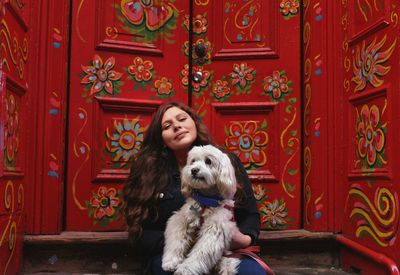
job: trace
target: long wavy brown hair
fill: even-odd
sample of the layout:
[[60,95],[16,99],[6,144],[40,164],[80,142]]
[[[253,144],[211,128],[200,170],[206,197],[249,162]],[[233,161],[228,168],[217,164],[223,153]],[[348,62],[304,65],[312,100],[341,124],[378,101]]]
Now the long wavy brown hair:
[[124,213],[128,228],[130,239],[134,240],[141,235],[142,229],[142,223],[151,216],[156,219],[157,213],[153,216],[154,206],[156,202],[157,194],[167,186],[170,182],[170,171],[172,171],[172,166],[176,164],[172,161],[175,157],[172,151],[163,143],[161,122],[164,114],[169,108],[176,107],[188,113],[195,123],[197,131],[197,137],[192,146],[211,144],[218,147],[212,138],[207,128],[199,116],[195,113],[193,109],[182,103],[174,101],[170,101],[163,104],[158,108],[149,126],[140,150],[134,158],[131,167],[130,174],[123,190],[125,203]]

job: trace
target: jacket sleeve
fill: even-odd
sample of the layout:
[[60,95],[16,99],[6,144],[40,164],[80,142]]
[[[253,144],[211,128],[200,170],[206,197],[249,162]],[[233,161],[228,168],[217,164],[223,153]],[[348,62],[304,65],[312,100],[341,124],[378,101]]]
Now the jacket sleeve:
[[241,203],[235,209],[235,219],[238,225],[239,229],[242,233],[250,236],[252,240],[252,244],[256,243],[260,230],[260,216],[257,204],[252,187],[252,185],[248,176],[246,170],[238,157],[235,154],[233,158],[234,158],[235,164],[239,169],[240,173],[239,177],[238,177],[244,189],[245,194],[243,199]]

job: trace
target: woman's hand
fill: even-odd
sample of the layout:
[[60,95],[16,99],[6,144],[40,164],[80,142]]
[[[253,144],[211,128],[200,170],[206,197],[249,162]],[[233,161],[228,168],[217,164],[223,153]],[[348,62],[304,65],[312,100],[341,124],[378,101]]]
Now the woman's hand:
[[251,243],[251,237],[242,233],[236,228],[235,232],[233,233],[230,248],[232,250],[239,249],[248,247]]

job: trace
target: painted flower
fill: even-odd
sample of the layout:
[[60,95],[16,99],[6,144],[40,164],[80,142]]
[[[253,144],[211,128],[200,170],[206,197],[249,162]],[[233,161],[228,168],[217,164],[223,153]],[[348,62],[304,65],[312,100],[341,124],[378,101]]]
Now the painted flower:
[[253,185],[253,192],[255,197],[257,201],[261,201],[266,198],[266,193],[264,189],[261,184],[255,184],[257,185]]
[[269,94],[271,97],[273,101],[275,101],[279,100],[284,97],[291,92],[291,81],[288,81],[288,77],[287,79],[286,74],[284,71],[273,71],[273,72],[272,76],[268,76],[264,78],[263,83],[263,89],[265,94]]
[[95,55],[92,61],[92,65],[86,66],[80,65],[85,74],[81,80],[81,84],[87,84],[86,90],[90,90],[89,96],[105,91],[108,94],[112,95],[120,83],[117,81],[121,78],[122,74],[113,70],[112,70],[115,64],[115,58],[113,57],[108,58],[104,64],[100,56]]
[[[205,15],[197,14],[193,19],[193,24],[192,26],[193,30],[192,30],[194,34],[199,35],[206,33],[208,25],[208,22]],[[185,27],[188,32],[189,30],[189,15],[185,15],[183,24]]]
[[194,79],[192,82],[192,87],[194,92],[198,94],[199,93],[200,93],[202,89],[206,88],[208,86],[211,74],[210,71],[204,70],[205,69],[201,66],[194,66],[193,69],[193,76],[196,77],[197,75],[196,82]]
[[92,215],[96,221],[100,221],[104,218],[108,218],[108,219],[112,218],[116,215],[116,211],[120,204],[120,199],[118,194],[115,188],[111,188],[107,189],[106,187],[100,187],[97,192],[93,194],[92,198],[90,200],[90,204]]
[[385,63],[389,59],[392,54],[396,44],[396,39],[388,49],[384,51],[380,51],[384,45],[386,40],[386,34],[379,43],[376,42],[376,37],[367,47],[364,40],[361,47],[357,46],[356,50],[355,57],[353,57],[353,76],[352,80],[356,85],[354,90],[355,92],[364,90],[368,82],[374,87],[378,87],[384,84],[384,80],[379,78],[387,74],[390,70],[392,66],[385,66],[381,64]]
[[297,15],[300,9],[300,4],[299,0],[281,0],[280,5],[280,10],[282,15],[287,16],[292,16]]
[[194,43],[193,48],[193,52],[192,56],[194,60],[197,64],[201,64],[208,63],[211,59],[211,55],[212,49],[211,42],[208,41],[203,39],[199,39]]
[[268,229],[284,228],[287,224],[287,209],[286,204],[283,200],[277,201],[279,200],[274,200],[272,203],[267,201],[262,205],[260,210],[261,218],[261,223],[266,225]]
[[[208,41],[203,39],[199,39],[194,43],[192,45],[192,57],[195,63],[201,65],[210,63],[212,49],[211,42]],[[189,42],[186,40],[183,44],[182,48],[182,52],[187,56],[189,55]]]
[[187,86],[189,85],[189,66],[188,64],[184,64],[184,68],[182,69],[180,73],[181,77],[181,81],[182,85]]
[[135,57],[133,61],[133,64],[128,67],[128,73],[133,76],[135,80],[139,82],[144,81],[148,81],[152,78],[153,74],[152,73],[153,69],[153,65],[152,61],[148,60],[144,60],[140,57]]
[[167,77],[163,77],[160,79],[155,81],[154,86],[156,90],[158,95],[164,97],[173,95],[174,92],[172,84],[169,79],[165,78]]
[[229,151],[233,152],[238,156],[245,167],[250,169],[255,168],[261,167],[267,163],[267,157],[264,151],[267,145],[268,141],[268,135],[266,131],[265,121],[262,127],[258,127],[258,122],[254,121],[241,122],[237,121],[230,124],[228,133],[227,131],[228,136],[225,141],[225,144]]
[[161,28],[172,18],[174,14],[174,10],[172,5],[167,1],[161,1],[161,3],[157,3],[160,1],[146,0],[121,0],[121,12],[124,17],[132,24],[136,26],[142,26],[144,22],[146,29],[153,32]]
[[5,157],[5,161],[8,167],[12,167],[15,166],[16,157],[19,147],[19,115],[16,101],[13,95],[11,94],[5,97],[5,106],[6,110],[5,115],[6,115],[4,129],[5,148],[4,148],[6,159]]
[[232,79],[232,85],[237,85],[240,89],[244,90],[248,88],[250,85],[255,79],[255,75],[256,73],[253,67],[249,66],[248,66],[246,62],[244,62],[240,64],[234,64],[233,67],[233,71],[230,75]]
[[123,119],[115,119],[113,123],[114,125],[114,129],[112,134],[107,126],[106,133],[106,151],[112,154],[112,161],[117,163],[117,166],[121,167],[126,166],[133,156],[137,153],[140,148],[143,141],[143,136],[146,129],[141,126],[140,122],[139,117],[133,119],[129,119],[126,117]]
[[380,116],[380,112],[377,106],[373,104],[370,109],[367,105],[363,105],[361,111],[360,115],[357,119],[357,150],[358,154],[362,161],[366,162],[369,167],[373,167],[377,162],[378,156],[381,161],[384,160],[382,155],[384,151],[385,139],[385,125],[381,125]]
[[217,80],[214,85],[212,91],[212,93],[213,97],[219,100],[224,100],[230,97],[230,88],[227,81],[223,80]]

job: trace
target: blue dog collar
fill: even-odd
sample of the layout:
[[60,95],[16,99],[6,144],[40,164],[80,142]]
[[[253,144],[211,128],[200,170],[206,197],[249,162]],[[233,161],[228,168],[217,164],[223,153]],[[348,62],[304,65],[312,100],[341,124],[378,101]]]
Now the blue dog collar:
[[220,202],[224,199],[222,197],[216,196],[206,196],[202,195],[196,191],[193,191],[192,194],[193,199],[195,199],[201,206],[212,207],[216,207],[220,206]]

